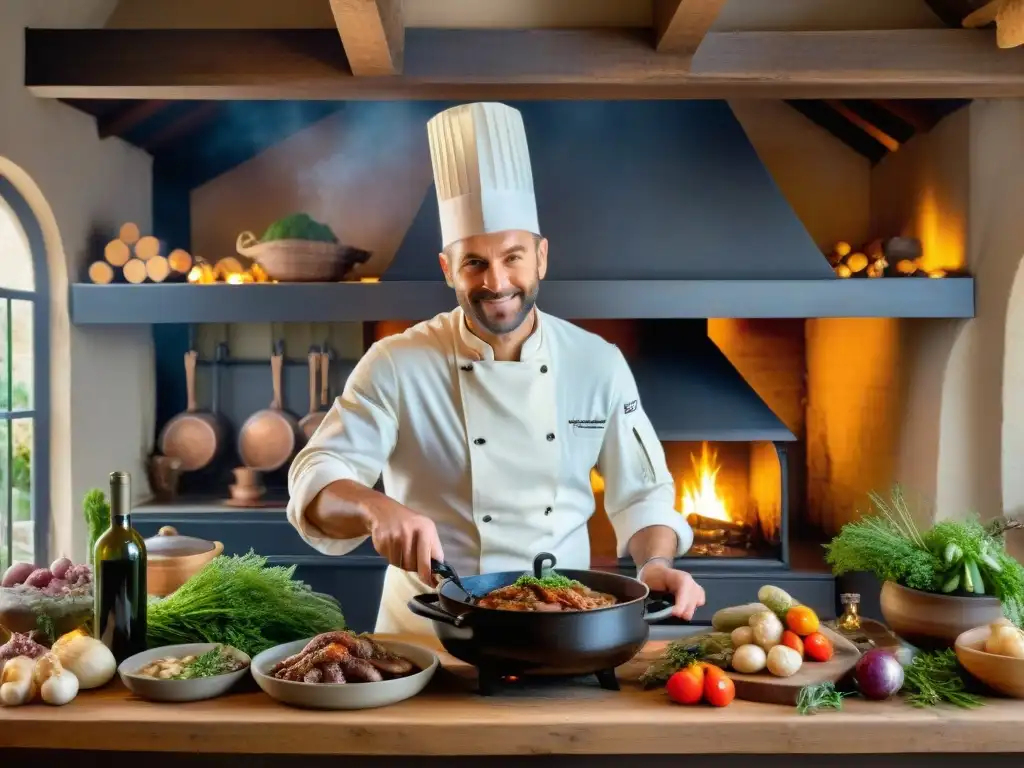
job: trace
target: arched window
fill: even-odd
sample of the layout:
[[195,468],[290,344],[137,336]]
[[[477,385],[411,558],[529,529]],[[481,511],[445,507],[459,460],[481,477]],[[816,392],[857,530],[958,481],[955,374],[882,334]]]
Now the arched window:
[[42,231],[29,205],[9,180],[0,175],[0,566],[6,567],[13,561],[44,563],[48,556],[49,524],[49,413],[50,397],[49,364],[48,276]]

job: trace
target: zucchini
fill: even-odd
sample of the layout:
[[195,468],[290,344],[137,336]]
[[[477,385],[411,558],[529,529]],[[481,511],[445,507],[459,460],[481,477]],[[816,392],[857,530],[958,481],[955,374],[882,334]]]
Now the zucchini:
[[788,593],[777,587],[770,585],[764,585],[759,589],[757,597],[760,602],[782,619],[790,608],[797,603]]
[[721,609],[712,616],[712,626],[714,630],[721,632],[731,632],[735,629],[742,626],[748,626],[751,617],[761,612],[769,610],[764,604],[758,602],[737,606],[733,606]]
[[942,587],[942,591],[945,593],[950,593],[956,590],[960,583],[960,574],[958,570],[952,574],[945,582]]

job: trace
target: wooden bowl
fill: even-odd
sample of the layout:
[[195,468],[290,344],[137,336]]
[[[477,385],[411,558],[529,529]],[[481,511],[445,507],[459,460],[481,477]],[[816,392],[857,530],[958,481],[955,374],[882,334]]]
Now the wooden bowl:
[[993,690],[1014,698],[1024,698],[1024,659],[1020,659],[993,654],[984,651],[984,645],[991,633],[989,626],[985,625],[965,631],[955,639],[955,651],[960,664],[973,676]]
[[964,596],[930,593],[908,588],[892,582],[886,582],[882,587],[880,599],[882,613],[886,623],[893,632],[904,641],[919,648],[931,650],[954,647],[957,637],[969,629],[986,625],[1002,617],[1002,606],[998,599],[988,596]]

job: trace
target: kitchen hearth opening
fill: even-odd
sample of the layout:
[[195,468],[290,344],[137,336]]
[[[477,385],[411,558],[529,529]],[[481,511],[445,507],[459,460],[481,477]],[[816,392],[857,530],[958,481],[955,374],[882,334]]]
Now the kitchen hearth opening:
[[[732,442],[728,441],[667,441],[663,444],[669,469],[675,482],[675,509],[687,520],[694,532],[694,541],[687,558],[749,558],[780,561],[785,559],[783,547],[785,525],[783,472],[785,447],[769,441]],[[591,475],[599,517],[606,514],[603,503],[604,480],[596,470]]]

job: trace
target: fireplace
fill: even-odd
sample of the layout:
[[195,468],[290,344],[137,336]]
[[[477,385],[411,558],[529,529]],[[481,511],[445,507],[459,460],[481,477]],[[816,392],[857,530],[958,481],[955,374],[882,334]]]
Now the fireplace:
[[[758,561],[760,565],[788,563],[788,517],[785,502],[788,498],[787,485],[783,478],[787,476],[787,450],[785,444],[768,441],[670,441],[663,444],[668,465],[676,484],[676,510],[687,519],[694,533],[694,542],[686,558]],[[603,494],[604,481],[595,468],[592,475],[598,519],[604,518]],[[604,542],[591,542],[600,548]]]

